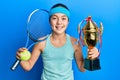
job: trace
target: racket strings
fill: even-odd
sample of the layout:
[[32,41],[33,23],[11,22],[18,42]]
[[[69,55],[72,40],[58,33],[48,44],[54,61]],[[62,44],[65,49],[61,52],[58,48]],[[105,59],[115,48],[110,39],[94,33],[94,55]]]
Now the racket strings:
[[38,11],[34,13],[30,18],[28,24],[28,30],[27,28],[29,36],[33,41],[43,40],[47,37],[43,37],[45,36],[51,32],[51,29],[49,23],[49,19],[48,21],[49,17],[49,14],[47,12],[43,11]]

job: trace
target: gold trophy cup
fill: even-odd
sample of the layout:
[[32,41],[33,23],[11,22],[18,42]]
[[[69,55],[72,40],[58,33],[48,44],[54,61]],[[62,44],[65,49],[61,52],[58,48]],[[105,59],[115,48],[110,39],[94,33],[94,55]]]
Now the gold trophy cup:
[[[79,24],[78,29],[80,39],[80,43],[81,42],[83,46],[86,45],[88,49],[93,49],[91,48],[95,47],[98,42],[99,40],[100,42],[100,46],[101,44],[101,36],[103,31],[103,27],[101,22],[100,24],[100,28],[97,27],[96,23],[92,21],[91,16],[89,16]],[[90,57],[88,57],[84,59],[84,68],[91,71],[97,70],[101,69],[100,65],[100,61],[99,58],[93,59]],[[83,27],[82,29],[81,26],[83,22],[87,22],[86,23]]]

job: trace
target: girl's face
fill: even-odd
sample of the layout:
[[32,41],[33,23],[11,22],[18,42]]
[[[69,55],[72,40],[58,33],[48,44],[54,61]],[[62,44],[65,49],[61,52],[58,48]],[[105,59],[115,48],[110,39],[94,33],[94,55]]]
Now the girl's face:
[[60,13],[56,13],[52,15],[50,19],[50,23],[53,31],[54,32],[58,34],[64,33],[68,25],[68,17],[64,14]]

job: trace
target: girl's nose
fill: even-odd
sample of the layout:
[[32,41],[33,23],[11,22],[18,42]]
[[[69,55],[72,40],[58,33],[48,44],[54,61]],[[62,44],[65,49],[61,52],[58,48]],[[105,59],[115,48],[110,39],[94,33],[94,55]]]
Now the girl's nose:
[[60,19],[58,19],[57,24],[61,24],[62,22],[62,20]]

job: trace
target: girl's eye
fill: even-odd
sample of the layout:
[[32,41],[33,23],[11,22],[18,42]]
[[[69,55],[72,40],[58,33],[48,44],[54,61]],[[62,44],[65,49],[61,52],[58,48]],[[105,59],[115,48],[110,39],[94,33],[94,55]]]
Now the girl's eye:
[[62,20],[67,20],[67,18],[65,17],[63,17]]

